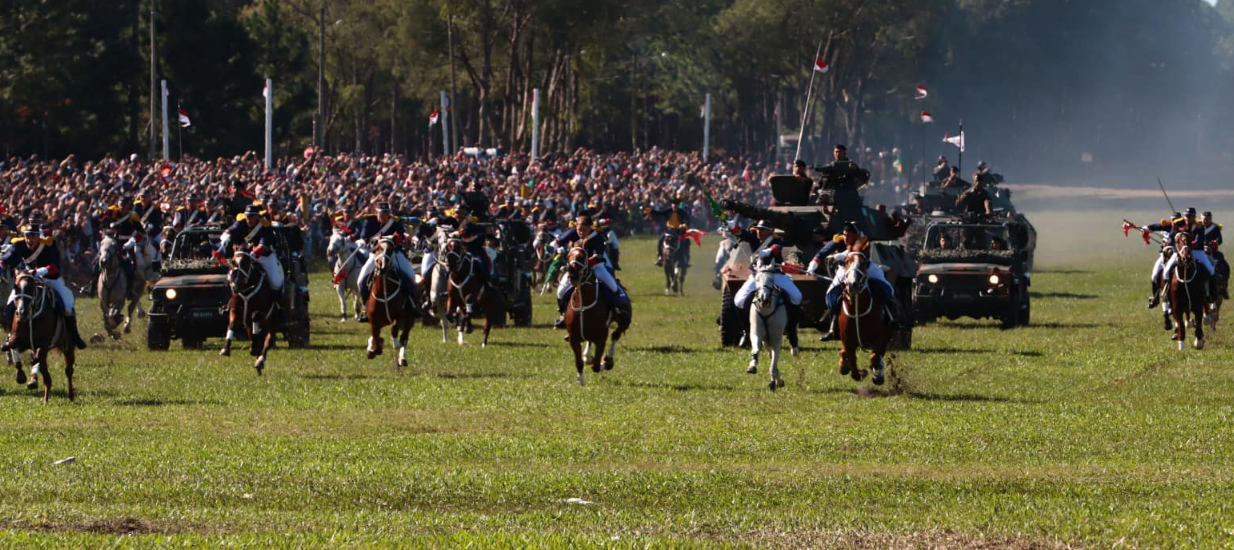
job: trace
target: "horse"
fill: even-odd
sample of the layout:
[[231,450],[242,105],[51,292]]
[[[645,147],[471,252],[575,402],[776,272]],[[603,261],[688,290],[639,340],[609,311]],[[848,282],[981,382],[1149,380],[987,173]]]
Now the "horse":
[[687,269],[685,259],[685,253],[689,245],[689,240],[682,240],[671,233],[665,233],[662,249],[663,266],[665,277],[665,295],[670,296],[675,293],[684,297],[684,285]]
[[1205,307],[1205,284],[1198,275],[1200,267],[1185,240],[1186,234],[1179,234],[1174,267],[1169,274],[1168,297],[1173,318],[1175,333],[1173,339],[1177,341],[1179,352],[1184,348],[1188,320],[1194,325],[1195,335],[1193,345],[1196,350],[1203,349],[1205,342],[1203,331],[1203,323]]
[[[555,248],[552,243],[556,239],[554,235],[542,226],[538,229],[536,237],[533,242],[533,253],[532,266],[530,272],[532,286],[540,286],[551,282],[548,277],[548,270],[555,257]],[[547,285],[543,288],[547,290]]]
[[130,332],[131,323],[125,320],[124,310],[127,301],[128,305],[128,319],[131,320],[133,310],[136,306],[136,300],[130,300],[132,287],[128,275],[123,267],[123,252],[120,242],[109,236],[105,236],[100,244],[98,264],[99,272],[96,291],[99,301],[105,331],[114,340],[119,340],[121,334],[117,329],[124,321],[124,333]]
[[787,324],[787,311],[784,303],[785,297],[773,281],[774,270],[767,268],[759,268],[753,274],[757,288],[751,300],[749,333],[752,341],[751,358],[747,372],[756,373],[760,353],[764,350],[769,351],[771,358],[771,380],[768,388],[772,391],[784,386],[778,365],[784,332]]
[[274,294],[267,289],[267,275],[250,252],[241,247],[237,247],[229,264],[228,282],[231,293],[227,308],[229,314],[227,331],[220,356],[230,356],[232,343],[238,323],[243,327],[250,340],[250,355],[257,358],[254,363],[257,374],[262,375],[269,350],[274,347],[277,332],[283,323],[283,311]]
[[[49,400],[52,383],[48,361],[48,353],[53,349],[59,349],[65,360],[65,373],[67,380],[67,397],[72,402],[75,398],[73,379],[76,349],[68,333],[63,317],[56,312],[57,295],[40,278],[29,272],[18,274],[15,284],[15,314],[10,330],[10,347],[16,353],[27,350],[32,350],[32,363],[31,378],[26,386],[30,389],[37,388],[39,376],[41,372],[44,388],[43,399],[45,403]],[[26,378],[19,361],[17,367],[17,383],[24,383]]]
[[426,253],[421,265],[423,291],[427,294],[424,304],[424,309],[430,314],[425,317],[426,326],[430,321],[430,317],[438,323],[441,329],[443,344],[448,341],[449,322],[447,318],[447,308],[449,284],[448,280],[449,274],[444,257],[446,245],[449,241],[448,230],[444,227],[438,229],[431,238],[430,246],[434,252]]
[[392,337],[399,350],[395,365],[399,367],[407,366],[406,351],[408,334],[415,321],[414,309],[408,306],[420,298],[414,284],[407,288],[397,267],[395,255],[399,253],[392,238],[380,238],[374,254],[374,270],[366,309],[370,330],[366,357],[370,360],[383,353],[384,342],[381,334],[384,327],[390,324]]
[[839,321],[839,333],[841,344],[839,367],[841,376],[848,375],[855,381],[861,381],[870,373],[866,369],[859,369],[856,364],[856,353],[858,349],[871,350],[870,367],[874,371],[873,384],[880,385],[884,383],[885,355],[892,335],[879,308],[875,308],[875,301],[869,287],[867,247],[859,244],[852,249],[845,262],[845,270],[842,281],[841,306]]
[[[584,385],[583,362],[591,363],[592,371],[598,373],[602,370],[611,370],[615,364],[615,351],[618,340],[629,328],[632,312],[616,317],[612,310],[600,295],[600,283],[591,267],[586,249],[577,246],[570,250],[566,258],[567,275],[574,289],[568,299],[564,320],[568,341],[574,354],[579,385]],[[600,354],[604,349],[609,335],[609,326],[615,322],[617,326],[611,336],[611,345],[601,361]],[[596,354],[591,352],[594,343]]]
[[1205,321],[1209,326],[1211,331],[1215,333],[1217,324],[1220,318],[1220,311],[1224,301],[1222,294],[1226,289],[1229,282],[1223,279],[1217,283],[1216,295],[1211,296],[1211,300],[1206,311]]
[[486,288],[476,270],[481,264],[467,252],[461,240],[451,238],[446,244],[443,255],[446,267],[448,284],[446,310],[443,320],[453,319],[458,333],[457,338],[459,346],[464,344],[464,333],[472,331],[471,321],[476,307],[478,303],[485,316],[482,347],[486,347],[492,323],[500,312],[496,300],[497,296]]
[[359,247],[349,250],[348,244],[349,239],[336,230],[332,235],[327,247],[326,253],[328,258],[335,258],[331,263],[333,285],[339,300],[340,308],[340,322],[346,322],[347,316],[346,298],[349,292],[353,299],[353,308],[356,319],[361,318],[363,298],[360,294],[359,283],[359,272],[362,266],[359,255]]

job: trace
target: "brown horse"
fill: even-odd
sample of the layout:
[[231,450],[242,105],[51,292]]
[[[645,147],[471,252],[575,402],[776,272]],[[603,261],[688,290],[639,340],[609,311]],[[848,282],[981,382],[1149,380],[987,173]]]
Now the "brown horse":
[[396,264],[398,251],[392,238],[382,238],[378,243],[373,260],[375,265],[366,312],[369,320],[370,330],[366,357],[370,360],[383,353],[384,341],[382,337],[382,330],[386,325],[391,325],[391,336],[395,341],[399,351],[395,366],[407,366],[406,351],[408,334],[415,321],[416,316],[415,311],[410,305],[421,298],[414,283],[408,289]]
[[477,270],[481,268],[481,264],[467,252],[461,240],[457,239],[449,239],[444,250],[444,258],[448,274],[448,282],[446,316],[455,323],[458,334],[458,345],[464,345],[464,333],[472,332],[472,316],[478,303],[485,316],[482,347],[486,347],[493,321],[500,313],[496,300],[497,296],[486,288]]
[[857,244],[847,256],[842,282],[841,305],[839,317],[839,330],[841,345],[839,366],[841,375],[850,375],[854,381],[862,381],[870,372],[856,366],[856,353],[858,349],[871,350],[870,367],[874,372],[873,383],[880,386],[885,380],[883,359],[891,338],[891,332],[869,288],[868,268],[870,262],[867,256],[868,245]]
[[[574,354],[579,385],[584,385],[583,367],[585,362],[591,363],[593,373],[613,369],[615,362],[614,357],[617,342],[628,329],[631,322],[632,311],[617,317],[600,295],[600,283],[591,267],[586,249],[577,247],[570,250],[567,256],[566,267],[569,279],[574,288],[568,300],[564,319],[567,337]],[[615,322],[617,326],[611,334],[611,344],[607,354],[600,358],[609,335],[609,326]],[[591,352],[594,343],[596,353]]]
[[684,284],[687,271],[685,256],[690,243],[688,239],[683,240],[671,231],[664,235],[663,245],[661,250],[665,280],[665,295],[670,296],[675,293],[684,297]]
[[283,312],[273,293],[267,287],[267,276],[252,254],[241,247],[237,247],[229,264],[230,268],[228,279],[231,295],[228,305],[229,316],[228,329],[220,355],[229,357],[237,323],[242,325],[250,341],[250,355],[257,358],[253,365],[260,377],[264,368],[269,350],[274,347],[277,333],[283,322]]
[[[32,350],[32,373],[27,387],[31,389],[37,388],[39,372],[42,376],[44,389],[43,402],[48,401],[52,384],[48,362],[48,354],[51,349],[59,349],[65,360],[65,372],[67,380],[67,396],[70,401],[74,400],[73,378],[76,348],[70,338],[62,316],[56,313],[56,296],[54,291],[32,273],[21,273],[15,281],[15,314],[10,334],[10,348],[18,352]],[[19,384],[25,381],[25,373],[19,363],[17,370],[17,380]]]
[[1174,267],[1169,274],[1168,297],[1173,318],[1175,335],[1179,351],[1183,349],[1186,335],[1187,321],[1191,320],[1195,330],[1195,339],[1192,345],[1197,349],[1203,349],[1205,342],[1203,327],[1205,305],[1205,284],[1198,275],[1201,268],[1198,264],[1187,243],[1185,234],[1178,234],[1176,244],[1176,255]]

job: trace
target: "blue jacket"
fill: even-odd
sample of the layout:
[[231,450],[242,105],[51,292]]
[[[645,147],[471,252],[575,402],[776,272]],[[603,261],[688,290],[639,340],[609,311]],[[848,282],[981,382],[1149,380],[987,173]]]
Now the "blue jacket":
[[45,279],[60,279],[60,254],[57,246],[53,240],[44,238],[34,250],[29,247],[24,239],[15,239],[11,247],[4,256],[0,258],[0,262],[6,270],[19,268],[33,270],[45,267],[49,269]]
[[254,247],[259,245],[263,245],[268,248],[274,247],[277,243],[276,235],[273,229],[268,225],[262,223],[255,227],[249,227],[246,221],[238,220],[224,232],[230,234],[231,242],[236,243],[242,242]]

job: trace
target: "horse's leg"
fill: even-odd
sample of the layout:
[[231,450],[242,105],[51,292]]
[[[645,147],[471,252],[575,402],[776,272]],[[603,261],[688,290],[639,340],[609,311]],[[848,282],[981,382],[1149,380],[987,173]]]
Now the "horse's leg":
[[266,363],[268,351],[273,347],[277,332],[274,327],[276,323],[271,322],[263,324],[261,335],[253,334],[253,339],[256,343],[260,337],[261,346],[254,363],[254,367],[258,376],[261,376]]
[[493,294],[489,294],[486,298],[485,302],[486,306],[485,320],[483,328],[483,333],[482,348],[486,347],[489,337],[492,323],[498,312]]
[[1202,350],[1205,346],[1204,327],[1204,313],[1205,305],[1202,303],[1197,306],[1193,306],[1192,314],[1194,319],[1194,325],[1195,338],[1193,342],[1193,347],[1198,350]]
[[27,379],[21,359],[20,353],[14,348],[8,352],[8,361],[10,365],[14,365],[16,369],[16,383],[19,385],[23,385],[27,383]]
[[602,371],[601,358],[607,343],[608,331],[607,325],[603,325],[596,329],[595,340],[595,352],[591,359],[591,367],[594,372],[598,373]]
[[[620,337],[620,333],[616,330],[614,330],[611,336],[608,353],[602,358],[601,363],[604,370],[612,370],[615,365],[615,353],[617,342]],[[605,331],[607,332],[607,327],[605,327]]]
[[681,266],[678,272],[678,291],[681,296],[684,296],[685,292],[685,282],[687,271],[684,261],[680,264]]
[[396,365],[400,367],[409,366],[406,357],[406,349],[408,336],[411,326],[415,323],[415,319],[410,315],[405,314],[403,320],[400,324],[401,331],[398,340],[398,357]]
[[44,348],[40,348],[36,350],[36,359],[42,375],[44,389],[43,396],[43,402],[47,403],[49,400],[52,384],[50,369],[47,363],[48,359],[48,349]]
[[370,360],[374,359],[380,352],[382,342],[381,327],[376,315],[369,315],[370,335],[366,352],[366,358]]
[[237,301],[234,296],[229,300],[228,311],[228,320],[227,331],[224,339],[223,346],[220,352],[220,356],[230,356],[231,352],[231,345],[235,335],[235,328],[238,317],[237,306]]
[[140,299],[140,293],[135,297],[130,299],[126,297],[121,301],[122,307],[127,300],[127,314],[124,319],[123,332],[125,334],[131,333],[131,327],[134,311],[138,306]]
[[750,374],[756,374],[759,356],[763,348],[763,337],[766,332],[765,324],[760,320],[752,320],[749,331],[751,343],[751,358],[746,372]]
[[76,351],[71,342],[65,345],[67,346],[61,351],[65,361],[65,369],[67,388],[67,396],[70,401],[75,401],[75,393],[73,385],[73,379],[75,360],[75,355]]
[[764,336],[770,356],[770,379],[769,388],[772,392],[784,385],[778,364],[782,347],[783,333],[783,325],[776,326],[774,325],[766,327]]
[[[335,286],[336,294],[338,298],[340,306],[340,322],[345,322],[347,318],[346,300],[348,291],[349,290],[347,286],[348,282],[347,280],[342,280],[337,284]],[[358,295],[355,301],[358,302]]]
[[1175,326],[1175,336],[1174,338],[1177,342],[1178,351],[1182,351],[1185,343],[1186,330],[1185,319],[1185,313],[1181,307],[1176,307],[1174,312],[1172,314]]

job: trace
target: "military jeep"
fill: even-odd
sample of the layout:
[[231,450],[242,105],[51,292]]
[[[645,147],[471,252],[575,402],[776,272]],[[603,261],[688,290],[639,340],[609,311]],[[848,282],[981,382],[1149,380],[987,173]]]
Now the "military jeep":
[[928,322],[943,317],[953,320],[963,317],[999,319],[1004,328],[1029,325],[1030,319],[1029,274],[1025,268],[1028,255],[1026,250],[1015,246],[1015,223],[989,224],[970,224],[955,222],[935,222],[925,229],[922,247],[917,259],[920,266],[913,284],[913,298],[914,318],[920,322]]
[[[160,280],[152,287],[147,329],[147,345],[149,350],[167,350],[172,339],[180,339],[184,349],[198,349],[209,337],[222,337],[226,333],[228,321],[228,303],[231,295],[227,279],[228,268],[213,257],[212,252],[218,248],[223,228],[218,226],[204,226],[187,229],[177,234],[171,247],[170,255],[164,258]],[[302,236],[298,227],[275,226],[279,241],[274,248],[285,271],[284,333],[290,347],[306,347],[310,344],[308,305],[309,299],[306,263],[299,253],[303,246]],[[243,330],[236,336],[243,337]]]

